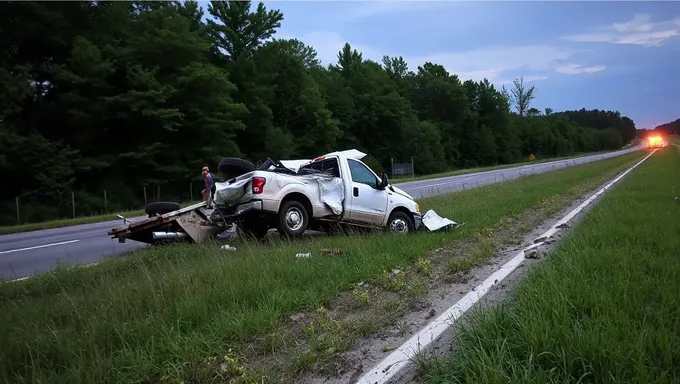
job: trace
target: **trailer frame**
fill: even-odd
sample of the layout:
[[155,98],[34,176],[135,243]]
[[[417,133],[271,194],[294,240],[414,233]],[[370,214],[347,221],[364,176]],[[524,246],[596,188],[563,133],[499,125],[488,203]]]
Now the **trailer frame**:
[[150,244],[158,244],[173,241],[185,241],[199,243],[207,239],[214,237],[228,228],[228,224],[224,217],[218,215],[223,220],[213,220],[206,211],[207,202],[203,201],[171,212],[160,215],[152,216],[146,219],[132,222],[124,217],[120,216],[126,224],[108,231],[108,235],[118,239],[119,243],[125,243],[127,239]]

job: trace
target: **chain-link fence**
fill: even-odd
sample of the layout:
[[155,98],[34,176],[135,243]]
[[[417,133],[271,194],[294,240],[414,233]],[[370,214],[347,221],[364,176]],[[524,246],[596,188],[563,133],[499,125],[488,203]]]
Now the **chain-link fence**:
[[98,191],[66,191],[59,194],[26,194],[10,199],[0,200],[0,226],[34,223],[63,219],[71,219],[81,217],[111,214],[122,212],[143,210],[145,205],[150,202],[163,201],[170,201],[184,203],[202,200],[203,180],[171,183],[166,183],[142,185],[136,188],[122,187],[115,187]]

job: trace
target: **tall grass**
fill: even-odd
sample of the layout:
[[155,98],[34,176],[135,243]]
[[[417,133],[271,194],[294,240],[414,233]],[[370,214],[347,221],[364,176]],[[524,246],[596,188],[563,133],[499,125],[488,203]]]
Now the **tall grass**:
[[562,382],[615,383],[680,383],[680,235],[680,157],[674,149],[668,148],[659,151],[623,180],[589,213],[583,221],[557,248],[553,255],[530,273],[516,289],[512,305],[479,312],[457,336],[454,355],[425,364],[428,383],[539,383]]
[[[446,233],[421,233],[403,237],[381,234],[357,236],[319,237],[290,242],[274,240],[262,244],[242,242],[235,243],[236,251],[224,251],[216,244],[156,247],[135,252],[124,258],[108,260],[90,268],[61,269],[20,282],[0,284],[0,375],[2,381],[86,383],[156,381],[166,377],[193,378],[205,367],[205,359],[223,355],[233,345],[277,327],[288,313],[327,302],[352,283],[381,274],[383,270],[409,264],[430,250],[465,237],[506,217],[519,215],[528,208],[554,196],[577,188],[586,181],[604,181],[639,159],[642,154],[634,153],[612,159],[451,194],[420,200],[423,209],[435,208],[440,215],[467,222],[461,229]],[[343,248],[343,255],[321,256],[320,248]],[[296,259],[295,254],[312,252],[310,259]]]

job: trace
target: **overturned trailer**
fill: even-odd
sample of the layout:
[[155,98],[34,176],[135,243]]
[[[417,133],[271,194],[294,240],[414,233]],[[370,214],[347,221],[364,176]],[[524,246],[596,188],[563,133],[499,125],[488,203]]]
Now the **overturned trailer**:
[[199,242],[213,237],[227,229],[227,224],[223,221],[214,222],[209,216],[210,211],[206,209],[206,202],[202,202],[161,214],[150,215],[147,219],[131,222],[124,218],[125,225],[111,230],[108,234],[123,243],[128,239],[149,244],[157,244],[172,241],[182,241]]

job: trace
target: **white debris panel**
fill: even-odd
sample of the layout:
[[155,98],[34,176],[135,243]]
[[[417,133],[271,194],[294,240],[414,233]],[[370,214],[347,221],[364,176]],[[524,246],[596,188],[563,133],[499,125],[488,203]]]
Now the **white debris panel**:
[[447,218],[444,218],[438,215],[434,210],[430,209],[425,214],[422,218],[423,224],[429,231],[435,231],[458,227],[459,225],[458,223]]

